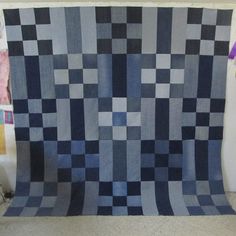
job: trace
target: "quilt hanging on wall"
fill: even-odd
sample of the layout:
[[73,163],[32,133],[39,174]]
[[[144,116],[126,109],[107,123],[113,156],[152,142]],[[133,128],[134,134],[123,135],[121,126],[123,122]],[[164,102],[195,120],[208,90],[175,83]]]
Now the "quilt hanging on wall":
[[15,9],[4,10],[9,51],[17,149],[17,182],[14,200],[4,216],[54,216],[89,215],[201,215],[234,214],[224,194],[221,169],[221,153],[227,65],[232,10],[192,8],[103,7],[60,7],[56,8]]

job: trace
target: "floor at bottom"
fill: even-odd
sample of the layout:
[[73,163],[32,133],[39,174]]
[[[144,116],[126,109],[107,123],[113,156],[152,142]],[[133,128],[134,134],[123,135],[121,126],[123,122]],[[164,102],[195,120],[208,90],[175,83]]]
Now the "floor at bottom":
[[[80,235],[91,236],[95,235],[100,236],[127,235],[131,236],[160,235],[182,236],[187,235],[221,236],[236,236],[236,216],[205,216],[177,217],[160,216],[156,217],[138,216],[121,217],[91,216],[80,216],[76,217],[29,217],[25,218],[21,217],[14,217],[10,218],[4,217],[0,217],[0,235],[3,236],[48,236]],[[236,210],[236,193],[227,193],[227,196],[234,209]],[[5,211],[7,204],[2,204],[0,207],[0,215]]]

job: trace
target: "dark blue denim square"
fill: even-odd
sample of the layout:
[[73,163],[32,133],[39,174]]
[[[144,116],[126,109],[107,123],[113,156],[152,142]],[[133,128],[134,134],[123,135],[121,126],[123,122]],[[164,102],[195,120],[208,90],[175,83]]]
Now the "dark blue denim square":
[[86,168],[99,168],[99,155],[97,154],[87,154],[85,157],[85,162]]
[[201,206],[205,206],[214,205],[213,201],[212,200],[211,196],[207,195],[199,195],[198,198],[198,200]]
[[66,55],[54,55],[53,57],[54,69],[68,69],[68,56]]
[[45,182],[44,185],[44,196],[56,196],[57,194],[57,183],[51,182]]
[[41,201],[42,201],[42,197],[29,197],[27,203],[26,202],[26,207],[40,207]]
[[56,99],[43,99],[42,102],[42,112],[45,113],[52,113],[56,112]]
[[14,112],[15,113],[20,113],[18,114],[23,113],[28,113],[28,100],[24,99],[20,100],[13,100]]
[[156,70],[156,82],[159,83],[169,83],[170,81],[170,70],[168,69],[160,69]]
[[192,207],[187,207],[188,210],[190,215],[205,215],[205,214],[202,209],[201,207],[195,206],[190,206]]
[[58,168],[70,168],[71,166],[71,156],[67,154],[61,154],[59,155],[58,156]]
[[142,54],[142,68],[147,69],[156,68],[156,55],[154,54]]
[[15,128],[15,136],[17,141],[24,141],[29,140],[29,128]]
[[113,183],[111,182],[99,182],[99,195],[102,196],[112,196],[113,194]]
[[112,215],[112,207],[98,207],[98,213],[96,214],[101,215]]
[[46,207],[42,207],[40,208],[39,208],[36,214],[36,216],[50,216],[52,212],[52,210],[53,208]]
[[16,187],[15,194],[18,196],[27,196],[29,195],[30,183],[28,182],[26,183],[22,182],[18,182],[16,183]]
[[174,69],[184,69],[185,67],[185,55],[179,54],[172,54],[171,57],[171,68]]
[[183,194],[186,195],[195,195],[196,193],[196,182],[194,181],[183,181],[182,185],[183,189]]
[[71,142],[69,141],[58,141],[57,144],[57,150],[58,154],[71,154]]
[[125,196],[114,196],[113,199],[113,206],[127,206],[127,197]]
[[196,99],[192,98],[184,98],[183,101],[183,112],[196,112]]
[[110,98],[99,98],[98,104],[99,108],[100,113],[101,112],[108,111],[112,111],[112,99]]
[[143,212],[142,207],[128,207],[128,215],[143,215]]
[[61,182],[71,182],[71,168],[65,168],[61,169],[58,169],[58,181]]
[[113,112],[112,117],[113,121],[113,125],[116,126],[126,126],[127,119],[126,118],[126,113],[124,112]]
[[224,189],[222,180],[218,180],[220,181],[209,181],[210,189],[211,194],[224,194]]
[[42,114],[40,113],[36,113],[38,114],[29,114],[29,119],[30,127],[42,127]]
[[55,127],[50,127],[48,128],[43,128],[43,136],[45,141],[50,141],[48,140],[54,141],[52,140],[57,140],[57,128]]
[[72,155],[72,161],[71,159],[72,163],[72,167],[75,168],[85,168],[85,156],[83,155]]
[[95,154],[99,153],[99,142],[97,141],[86,141],[85,145],[86,153],[87,154]]
[[86,168],[85,171],[85,177],[87,181],[98,181],[99,179],[99,169],[97,168]]
[[72,168],[72,182],[85,181],[85,169],[83,168]]
[[145,140],[141,141],[141,153],[155,153],[155,141],[153,140]]
[[82,84],[83,82],[83,73],[82,69],[70,69],[69,72],[69,83],[72,84]]
[[224,215],[228,214],[227,215],[235,214],[235,211],[229,206],[218,206],[216,207],[220,213],[221,214],[226,214]]
[[85,142],[83,141],[71,141],[71,153],[74,154],[84,154],[85,150]]
[[95,54],[83,54],[83,67],[86,68],[97,68],[97,55]]
[[24,208],[22,207],[9,207],[4,215],[5,216],[19,216]]
[[57,85],[55,86],[56,94],[56,98],[69,98],[69,86],[67,85]]
[[153,176],[155,176],[154,172],[154,168],[142,168],[141,171],[141,181],[154,181],[155,177]]

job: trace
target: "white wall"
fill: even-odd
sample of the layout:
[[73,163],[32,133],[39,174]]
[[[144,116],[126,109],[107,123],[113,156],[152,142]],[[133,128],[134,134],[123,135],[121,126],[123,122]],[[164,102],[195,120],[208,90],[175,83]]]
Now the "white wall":
[[[101,2],[97,1],[82,1],[78,2],[73,0],[67,1],[61,1],[51,0],[50,2],[46,0],[30,1],[26,0],[16,1],[12,0],[4,1],[0,0],[0,8],[32,7],[43,6],[62,6],[85,5],[115,5],[156,6],[172,6],[187,7],[192,6],[214,8],[229,8],[234,9],[232,24],[231,41],[231,46],[236,40],[236,4],[235,0],[202,0],[198,1],[190,0],[179,0],[171,1],[161,0],[146,2],[135,0],[127,2],[123,1],[105,1]],[[236,65],[235,61],[229,61],[228,66],[228,71],[226,95],[226,107],[224,125],[225,125],[222,152],[222,162],[224,181],[225,189],[228,191],[236,191]],[[15,168],[15,148],[12,146],[10,155],[0,160],[0,182],[4,181],[6,186],[14,188]],[[6,46],[5,42],[0,43],[0,48]],[[14,137],[11,130],[10,132],[10,136]],[[4,167],[5,173],[1,171]]]

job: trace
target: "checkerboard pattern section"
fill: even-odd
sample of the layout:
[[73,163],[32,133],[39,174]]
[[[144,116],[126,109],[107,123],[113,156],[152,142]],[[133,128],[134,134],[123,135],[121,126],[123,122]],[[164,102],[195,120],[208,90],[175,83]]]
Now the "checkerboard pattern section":
[[224,194],[221,170],[221,145],[222,139],[227,61],[230,33],[232,10],[192,8],[98,7],[61,7],[57,8],[37,8],[4,10],[10,59],[18,161],[16,193],[12,203],[4,216],[125,215],[201,215],[234,214]]
[[141,116],[140,103],[140,99],[135,100],[131,98],[106,98],[101,100],[100,106],[101,110],[98,115],[99,132],[101,140],[112,140],[110,139],[117,140],[141,140]]
[[142,8],[135,8],[131,7],[127,8],[121,7],[101,7],[96,9],[97,36],[97,49],[99,54],[141,54],[142,24]]

